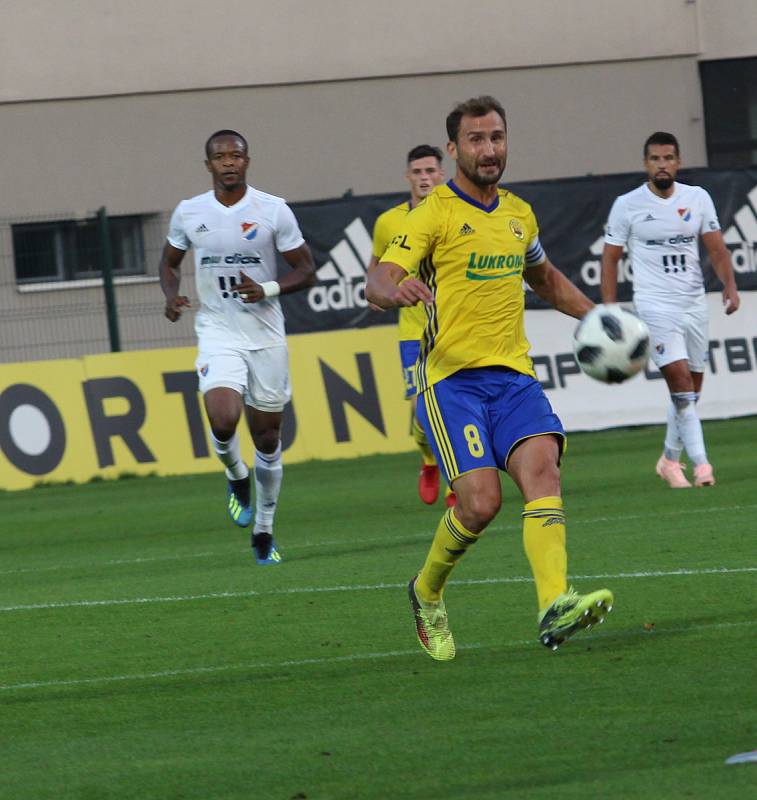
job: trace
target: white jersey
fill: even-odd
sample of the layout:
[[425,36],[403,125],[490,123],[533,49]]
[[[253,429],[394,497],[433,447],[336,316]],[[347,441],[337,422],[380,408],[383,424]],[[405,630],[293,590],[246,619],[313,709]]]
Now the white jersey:
[[240,271],[259,283],[277,279],[276,251],[285,252],[298,248],[305,242],[293,213],[283,199],[257,190],[248,185],[245,196],[233,206],[224,206],[216,198],[213,190],[180,202],[172,215],[167,240],[173,247],[183,250],[194,249],[197,292],[201,303],[194,324],[201,344],[213,343],[230,344],[252,350],[285,344],[284,319],[278,297],[269,298],[253,304],[245,304],[234,290]]
[[651,191],[646,183],[638,188],[616,198],[610,213],[605,235],[605,242],[612,245],[627,246],[632,267],[634,298],[635,302],[662,308],[689,308],[693,301],[704,302],[704,281],[699,258],[699,235],[721,229],[711,197],[703,188],[675,182],[673,194],[668,198],[661,198]]

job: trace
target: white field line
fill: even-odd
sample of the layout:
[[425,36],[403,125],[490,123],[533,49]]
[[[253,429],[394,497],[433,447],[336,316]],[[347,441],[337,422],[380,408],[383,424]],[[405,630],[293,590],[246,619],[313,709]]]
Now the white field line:
[[[404,583],[382,583],[366,585],[341,585],[325,587],[294,587],[264,591],[221,592],[192,595],[160,596],[95,600],[77,600],[57,602],[15,605],[0,607],[0,613],[39,610],[74,608],[188,602],[221,599],[229,599],[304,594],[309,594],[402,589],[408,585]],[[757,572],[757,566],[732,568],[724,567],[693,569],[679,569],[664,571],[643,571],[570,576],[572,580],[653,578],[662,577],[720,575]],[[508,577],[461,580],[451,580],[450,584],[462,586],[493,584],[531,583],[534,579],[528,575]]]
[[[229,555],[229,550],[141,557],[129,559],[112,559],[98,563],[90,561],[83,564],[62,564],[40,567],[34,567],[0,570],[0,575],[7,575],[66,570],[90,569],[112,566],[213,557],[217,558]],[[757,503],[748,505],[686,509],[673,509],[640,514],[622,515],[610,517],[597,517],[581,519],[576,523],[580,526],[589,525],[596,523],[632,521],[667,516],[682,516],[691,514],[716,513],[757,509]],[[430,541],[433,535],[432,525],[425,531],[400,535],[360,538],[359,543],[384,542],[412,539],[426,539]],[[292,551],[310,548],[337,547],[352,544],[357,540],[338,539],[313,542],[293,542],[286,545],[286,551]],[[486,530],[492,532],[510,530],[520,530],[520,523],[505,524],[495,523]],[[238,552],[247,553],[249,548]]]
[[[275,662],[258,662],[169,670],[146,673],[129,674],[62,680],[41,681],[13,684],[0,684],[0,692],[30,689],[63,687],[158,679],[249,670],[280,669],[368,661],[397,657],[415,656],[421,657],[419,648],[401,650],[318,658],[288,660]],[[697,633],[704,630],[717,630],[757,625],[757,619],[739,622],[704,624],[694,624],[687,628],[656,629],[653,633],[642,630],[628,630],[615,633],[595,633],[592,638],[611,639],[627,638],[631,636],[647,636],[656,637],[675,634]],[[535,638],[496,644],[495,649],[514,649],[527,646],[532,647],[536,642]],[[480,643],[457,646],[458,652],[484,649],[488,646]]]

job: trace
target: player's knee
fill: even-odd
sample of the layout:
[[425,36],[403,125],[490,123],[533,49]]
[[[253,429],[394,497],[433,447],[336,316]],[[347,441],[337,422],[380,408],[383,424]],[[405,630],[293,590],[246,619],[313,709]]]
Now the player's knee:
[[263,431],[256,432],[253,438],[255,447],[259,452],[267,454],[274,453],[279,445],[280,439],[280,427],[276,426],[267,429]]
[[551,461],[541,462],[536,471],[535,478],[543,488],[546,495],[560,495],[560,469],[558,463]]
[[233,437],[236,430],[238,419],[234,419],[233,416],[220,414],[210,421],[211,429],[214,437],[219,441],[223,442],[228,441]]
[[501,503],[501,496],[497,493],[480,491],[460,500],[460,510],[462,514],[461,522],[470,530],[478,532],[487,526],[496,516],[500,509]]

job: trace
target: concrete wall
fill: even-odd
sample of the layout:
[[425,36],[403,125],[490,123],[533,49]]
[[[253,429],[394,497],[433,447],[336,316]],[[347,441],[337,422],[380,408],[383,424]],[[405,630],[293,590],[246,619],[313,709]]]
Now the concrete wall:
[[751,57],[755,55],[757,47],[757,2],[753,0],[701,0],[697,4],[699,23],[699,39],[700,59],[705,60]]
[[[242,131],[250,141],[252,157],[251,183],[293,200],[338,196],[348,189],[361,193],[402,190],[405,152],[424,141],[445,145],[444,118],[454,103],[475,94],[493,93],[506,105],[510,128],[508,179],[519,180],[626,171],[640,167],[640,145],[651,130],[669,128],[679,135],[688,165],[703,165],[705,158],[702,116],[695,59],[677,58],[320,83],[26,103],[0,106],[4,149],[19,156],[6,161],[4,183],[14,191],[0,194],[0,217],[21,213],[85,212],[106,204],[113,213],[150,212],[170,209],[181,198],[211,188],[202,153],[206,137],[216,129],[230,127]],[[675,92],[649,90],[657,86],[675,86]]]
[[134,0],[120,4],[91,0],[69,0],[64,6],[52,0],[38,0],[33,4],[7,0],[0,37],[0,100],[21,100],[328,81],[349,79],[684,55],[698,52],[696,5],[679,0],[531,0],[527,3],[511,0],[412,0],[314,0],[308,3],[298,0],[226,0],[222,5],[196,0]]

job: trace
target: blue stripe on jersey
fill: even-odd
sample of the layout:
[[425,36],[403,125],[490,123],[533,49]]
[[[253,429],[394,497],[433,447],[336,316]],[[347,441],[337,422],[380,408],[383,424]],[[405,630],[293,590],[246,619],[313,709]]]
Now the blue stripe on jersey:
[[499,206],[499,194],[497,194],[496,198],[489,206],[485,206],[467,194],[456,185],[452,179],[448,181],[447,186],[459,197],[466,202],[488,213],[492,212]]
[[546,254],[542,246],[538,237],[536,237],[526,252],[525,259],[527,265],[532,266],[538,265],[542,263],[546,260]]

